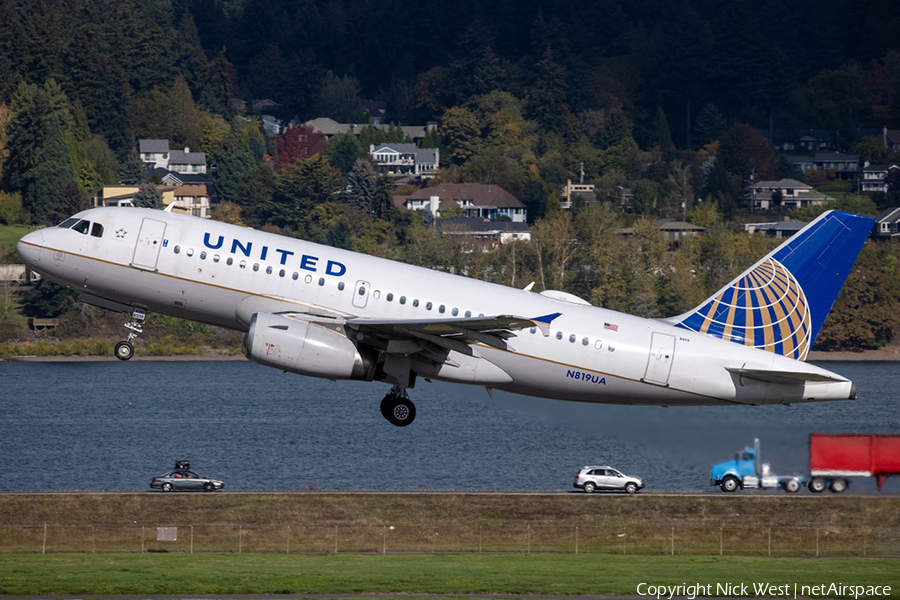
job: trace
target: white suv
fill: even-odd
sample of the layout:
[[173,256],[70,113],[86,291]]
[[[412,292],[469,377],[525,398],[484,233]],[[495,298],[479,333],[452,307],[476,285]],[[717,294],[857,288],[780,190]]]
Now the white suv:
[[608,466],[584,466],[575,476],[573,487],[582,489],[588,493],[598,490],[622,490],[633,495],[644,487],[643,479],[627,476]]

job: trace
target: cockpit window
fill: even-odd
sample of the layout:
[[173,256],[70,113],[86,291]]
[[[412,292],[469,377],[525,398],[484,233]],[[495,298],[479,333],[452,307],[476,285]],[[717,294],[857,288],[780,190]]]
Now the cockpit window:
[[71,228],[75,223],[79,222],[79,219],[75,218],[69,218],[64,221],[58,225],[58,227],[65,228]]
[[86,235],[89,231],[90,227],[90,221],[85,220],[81,220],[72,227],[72,229]]
[[92,226],[91,232],[91,236],[99,238],[103,236],[103,226],[100,224],[95,222]]

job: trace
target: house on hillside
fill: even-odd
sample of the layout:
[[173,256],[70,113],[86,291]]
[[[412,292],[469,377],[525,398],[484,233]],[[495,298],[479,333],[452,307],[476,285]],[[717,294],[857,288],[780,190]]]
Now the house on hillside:
[[806,206],[822,204],[833,198],[815,190],[811,185],[792,179],[783,179],[776,181],[761,181],[754,184],[750,191],[751,210],[767,210],[779,206],[790,209]]
[[169,140],[141,139],[139,143],[139,152],[140,158],[148,171],[159,168],[181,173],[205,174],[207,171],[206,154],[201,152],[192,152],[187,147],[175,150],[170,149]]
[[454,205],[462,209],[466,217],[484,219],[491,221],[507,220],[523,223],[527,221],[527,210],[524,204],[499,186],[473,183],[453,184],[442,183],[436,186],[418,190],[410,195],[395,198],[395,205],[412,210],[429,210],[438,217],[442,211]]
[[[669,245],[670,249],[676,249],[687,237],[694,236],[704,235],[707,229],[686,222],[669,219],[659,219],[654,224],[665,237]],[[614,232],[624,237],[629,237],[634,235],[635,227],[622,227],[614,230]]]
[[[173,211],[202,218],[210,218],[211,206],[210,198],[205,185],[162,185],[156,187],[162,195],[163,206],[168,207],[172,205]],[[90,195],[90,207],[125,206],[133,206],[133,197],[139,193],[139,186],[113,185],[96,188]]]
[[468,242],[482,246],[485,251],[491,248],[499,247],[512,241],[531,241],[531,235],[528,225],[523,222],[501,221],[490,221],[478,218],[462,217],[454,217],[445,219],[435,219],[434,224],[435,228],[443,235],[449,235],[463,238]]
[[781,221],[758,223],[745,223],[744,228],[745,232],[752,234],[757,233],[778,239],[784,239],[792,236],[808,224],[802,221],[786,217]]
[[860,161],[860,156],[855,154],[833,153],[816,153],[814,157],[814,162],[816,170],[829,171],[833,171],[838,179],[851,179],[859,173]]
[[571,180],[567,180],[567,184],[562,189],[560,193],[560,203],[563,209],[570,209],[575,201],[579,199],[588,202],[596,200],[595,187],[593,184],[578,183],[573,184]]
[[[314,132],[321,133],[328,141],[336,135],[350,133],[359,136],[361,132],[367,125],[366,123],[360,124],[343,124],[326,117],[321,117],[304,122],[304,124],[310,126]],[[437,123],[433,121],[429,121],[426,125],[399,126],[404,135],[410,139],[415,146],[420,146],[427,132],[437,127]],[[373,127],[377,130],[382,130],[386,131],[391,128],[391,124],[373,123]]]
[[380,173],[391,175],[433,176],[439,165],[439,149],[431,148],[420,148],[412,143],[391,143],[377,146],[369,145],[369,156],[378,166]]
[[890,171],[900,168],[900,166],[893,164],[867,164],[863,170],[863,176],[860,182],[860,192],[887,192],[887,176]]
[[888,238],[900,236],[900,207],[892,207],[887,209],[877,216],[875,224],[873,228],[873,235],[877,238]]

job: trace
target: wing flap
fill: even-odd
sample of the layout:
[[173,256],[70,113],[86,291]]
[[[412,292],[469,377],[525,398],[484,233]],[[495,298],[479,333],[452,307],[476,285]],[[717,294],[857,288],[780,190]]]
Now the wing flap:
[[747,378],[765,382],[781,384],[801,384],[807,382],[843,382],[847,379],[822,374],[798,371],[797,372],[774,370],[725,367],[728,372]]

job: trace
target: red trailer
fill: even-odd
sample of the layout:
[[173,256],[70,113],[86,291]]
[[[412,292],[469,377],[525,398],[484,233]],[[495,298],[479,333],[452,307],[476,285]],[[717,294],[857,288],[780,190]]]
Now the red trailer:
[[810,479],[808,485],[811,492],[822,492],[829,486],[833,492],[843,492],[849,484],[847,477],[876,477],[879,490],[888,476],[900,474],[900,435],[860,434],[826,434],[812,433],[810,437]]

